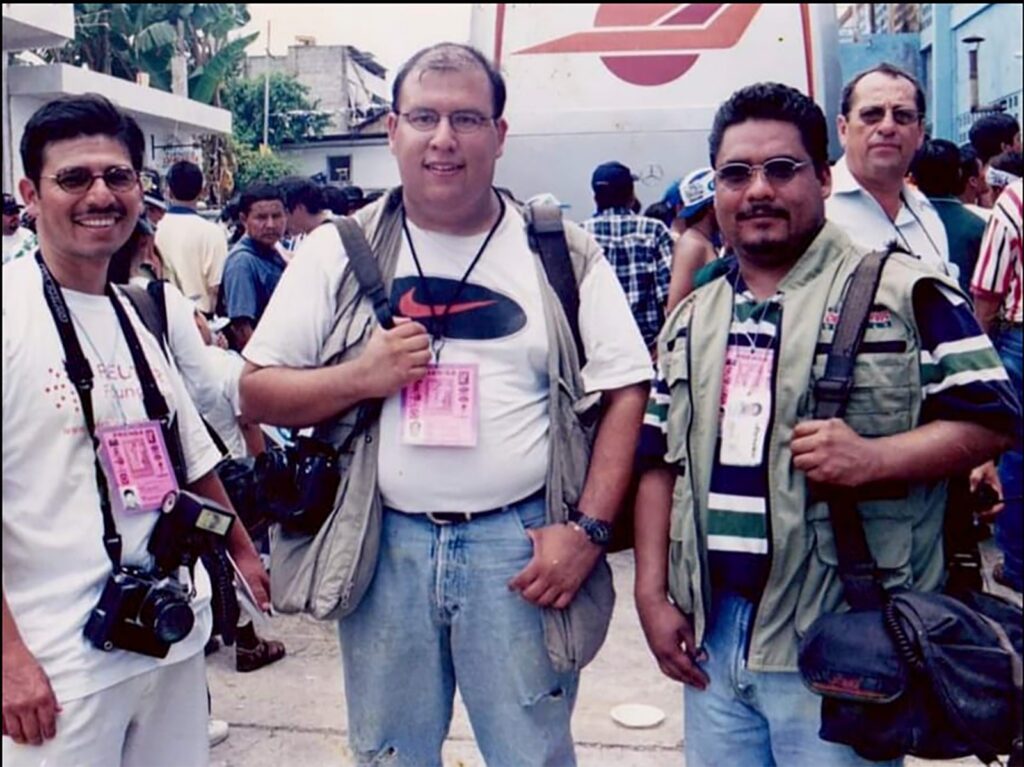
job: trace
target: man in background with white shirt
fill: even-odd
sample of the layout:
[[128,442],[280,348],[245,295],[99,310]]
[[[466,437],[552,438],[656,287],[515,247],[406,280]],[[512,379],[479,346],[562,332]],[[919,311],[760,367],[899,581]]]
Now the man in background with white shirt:
[[832,168],[832,193],[826,204],[826,217],[841,227],[857,244],[869,249],[881,249],[894,240],[903,248],[945,272],[950,273],[948,245],[945,229],[934,207],[922,194],[904,183],[909,167],[924,138],[925,95],[920,85],[912,75],[890,64],[884,63],[854,77],[843,89],[838,127],[840,141],[846,152]]

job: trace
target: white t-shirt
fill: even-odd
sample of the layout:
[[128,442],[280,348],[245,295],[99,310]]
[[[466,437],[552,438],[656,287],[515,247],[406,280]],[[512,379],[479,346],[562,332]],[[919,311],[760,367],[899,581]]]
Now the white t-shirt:
[[[543,486],[547,472],[549,423],[548,412],[547,333],[539,287],[540,266],[528,247],[522,217],[511,206],[456,301],[441,355],[442,364],[477,364],[479,380],[479,434],[476,448],[409,446],[400,441],[400,394],[387,398],[382,412],[379,460],[379,486],[386,504],[404,511],[480,511],[516,501]],[[335,316],[334,298],[346,262],[336,228],[320,226],[305,239],[279,285],[243,355],[256,365],[307,368],[322,364],[321,353]],[[649,380],[652,372],[650,359],[613,270],[605,260],[597,258],[580,287],[580,326],[588,360],[582,375],[587,391],[603,391]],[[442,297],[462,276],[487,234],[459,237],[426,231],[408,222],[423,272],[431,281],[422,291],[407,240],[403,239],[392,290],[392,306],[404,314],[424,312],[428,303],[446,304]]]
[[[64,354],[54,322],[43,298],[41,274],[34,259],[20,259],[4,269],[3,298],[3,496],[2,517],[3,589],[22,637],[48,675],[59,702],[80,698],[152,669],[188,658],[201,650],[211,630],[210,583],[201,565],[196,567],[195,627],[183,641],[173,644],[167,657],[161,660],[122,650],[104,652],[94,648],[84,637],[83,628],[112,570],[102,542],[103,522],[94,473],[94,454],[76,391],[64,371]],[[107,297],[63,290],[79,341],[94,373],[93,404],[98,427],[146,420],[140,388],[124,336]],[[190,483],[212,470],[220,458],[175,371],[170,367],[126,298],[121,302],[130,317],[159,387],[177,419]],[[123,541],[122,563],[148,565],[147,541],[157,517],[156,513],[114,516]]]
[[2,263],[5,264],[11,261],[24,256],[33,254],[37,246],[37,242],[36,235],[29,229],[22,227],[18,227],[12,235],[2,235],[3,242]]
[[955,278],[958,268],[949,261],[948,242],[945,228],[935,208],[925,196],[910,186],[904,185],[902,205],[894,223],[888,216],[877,200],[859,184],[850,171],[844,154],[832,168],[832,192],[826,203],[826,217],[842,228],[855,243],[869,250],[883,249],[893,239],[924,261]]
[[238,419],[240,415],[239,388],[239,381],[244,365],[244,360],[239,353],[210,345],[203,348],[206,364],[215,376],[219,386],[215,399],[208,409],[202,411],[205,418],[224,442],[228,450],[230,458],[245,458],[249,453]]
[[188,299],[195,301],[203,312],[210,314],[215,311],[216,294],[211,298],[211,291],[220,285],[228,251],[227,242],[222,229],[216,224],[205,220],[196,212],[177,212],[172,207],[157,225],[155,241],[160,253],[171,266],[179,288]]

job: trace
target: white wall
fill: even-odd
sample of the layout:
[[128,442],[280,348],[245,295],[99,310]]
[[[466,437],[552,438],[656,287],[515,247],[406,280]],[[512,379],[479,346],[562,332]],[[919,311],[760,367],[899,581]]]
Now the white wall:
[[351,154],[351,183],[366,189],[387,189],[400,183],[396,164],[385,139],[381,138],[373,143],[317,145],[294,149],[280,149],[281,156],[294,164],[298,173],[307,176],[328,172],[328,156]]

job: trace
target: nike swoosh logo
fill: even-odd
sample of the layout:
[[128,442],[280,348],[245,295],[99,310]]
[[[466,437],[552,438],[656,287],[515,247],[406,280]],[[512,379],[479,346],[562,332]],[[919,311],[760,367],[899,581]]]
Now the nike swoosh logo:
[[[411,288],[401,296],[398,306],[399,313],[407,318],[416,319],[439,317],[445,315],[446,305],[437,305],[423,304],[414,299],[415,288]],[[496,304],[497,300],[485,300],[481,301],[474,301],[452,304],[447,307],[447,314],[452,315],[462,313],[486,306]]]

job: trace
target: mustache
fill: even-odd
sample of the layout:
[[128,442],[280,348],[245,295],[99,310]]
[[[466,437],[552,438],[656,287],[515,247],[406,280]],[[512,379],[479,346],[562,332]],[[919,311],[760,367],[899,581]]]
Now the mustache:
[[746,220],[757,217],[773,217],[788,221],[790,217],[789,212],[782,208],[765,204],[758,205],[754,204],[745,210],[736,213],[737,220]]
[[128,213],[123,206],[117,205],[111,205],[103,207],[91,207],[80,213],[76,217],[87,216],[102,216],[107,215],[124,216]]

